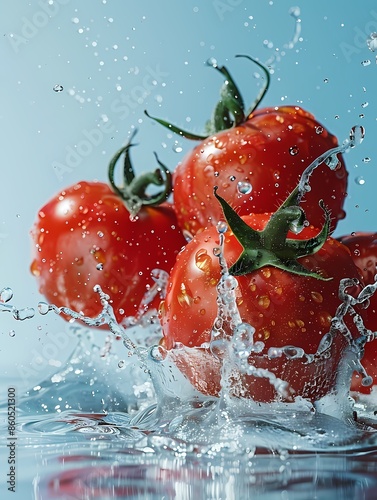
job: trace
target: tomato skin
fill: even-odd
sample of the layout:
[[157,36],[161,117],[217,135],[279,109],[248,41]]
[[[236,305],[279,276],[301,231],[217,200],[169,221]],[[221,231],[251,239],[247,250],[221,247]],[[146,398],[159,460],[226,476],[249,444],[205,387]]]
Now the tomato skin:
[[[174,187],[175,207],[179,223],[182,229],[194,234],[211,224],[215,225],[221,218],[222,214],[220,206],[213,202],[213,189],[215,185],[219,186],[224,197],[239,214],[274,212],[296,185],[304,169],[321,154],[338,145],[336,137],[330,134],[311,114],[296,106],[286,106],[273,108],[263,108],[254,112],[246,122],[234,128],[220,132],[206,139],[189,152],[176,169],[174,175]],[[332,216],[332,230],[336,227],[337,221],[345,216],[343,205],[346,194],[348,174],[342,156],[338,155],[340,162],[335,172],[325,165],[320,165],[311,177],[311,190],[303,199],[303,207],[310,223],[316,227],[321,227],[323,222],[323,213],[318,204],[318,199],[323,199]],[[248,194],[241,194],[237,187],[239,182],[246,182],[252,185],[252,191]]]
[[[142,208],[136,221],[131,221],[129,214],[122,200],[104,183],[83,181],[69,187],[53,198],[39,211],[37,219],[31,232],[33,244],[31,270],[38,280],[40,292],[51,302],[59,306],[66,306],[92,317],[100,313],[102,309],[98,294],[94,293],[93,288],[98,283],[110,296],[116,317],[118,321],[127,316],[135,314],[148,285],[152,285],[151,272],[155,267],[169,272],[180,249],[186,242],[180,231],[171,205],[165,204],[157,208]],[[150,307],[157,307],[160,300],[157,296]]]
[[[307,269],[320,271],[323,276],[333,277],[328,281],[297,275],[269,266],[237,278],[236,299],[241,319],[255,327],[254,341],[260,340],[265,343],[264,354],[271,347],[280,347],[291,345],[304,349],[306,353],[314,354],[322,337],[329,331],[331,319],[340,303],[338,296],[339,281],[344,278],[355,278],[361,281],[361,276],[351,257],[349,250],[335,239],[329,238],[316,254],[298,259]],[[197,389],[207,394],[217,395],[220,389],[220,379],[218,363],[207,349],[202,348],[202,363],[197,352],[195,362],[190,359],[190,352],[180,356],[179,349],[173,349],[176,342],[188,347],[199,347],[210,341],[210,332],[217,313],[217,293],[216,286],[220,278],[219,259],[213,255],[213,248],[218,246],[219,236],[215,227],[211,227],[196,235],[179,254],[171,273],[166,298],[159,311],[164,335],[163,345],[177,357],[177,364]],[[284,357],[270,361],[257,356],[249,358],[249,363],[255,362],[268,367],[279,377],[283,369],[288,370],[288,380],[298,395],[316,399],[325,394],[334,386],[337,366],[346,345],[345,339],[339,335],[334,339],[332,353],[332,369],[312,364],[305,365],[301,360],[295,360],[287,369]],[[250,386],[250,395],[262,401],[273,398],[268,382],[246,380],[243,391],[247,394]],[[226,233],[224,254],[228,265],[234,264],[241,252],[241,246],[231,231]],[[271,214],[253,214],[242,218],[248,225],[258,230],[263,229]],[[299,235],[289,234],[290,238],[306,239],[318,235],[318,230],[311,226],[305,228]],[[320,384],[314,382],[313,371],[320,369],[323,373]],[[354,336],[358,334],[351,320],[348,326]],[[361,288],[355,287],[354,294]]]
[[[351,234],[339,237],[338,240],[349,248],[354,262],[359,268],[363,276],[364,281],[366,285],[374,283],[377,272],[377,232],[355,232]],[[374,324],[374,329],[377,330],[377,317]]]
[[[356,232],[339,238],[342,243],[348,247],[355,263],[361,271],[365,285],[374,284],[377,271],[377,232]],[[374,380],[374,385],[377,385],[377,341],[372,341],[365,344],[365,351],[362,362],[368,373]],[[377,291],[370,299],[370,303],[368,309],[368,317],[364,325],[373,332],[377,332]],[[352,387],[353,390],[368,394],[373,386],[367,387],[362,386],[360,375],[355,374],[353,378]]]

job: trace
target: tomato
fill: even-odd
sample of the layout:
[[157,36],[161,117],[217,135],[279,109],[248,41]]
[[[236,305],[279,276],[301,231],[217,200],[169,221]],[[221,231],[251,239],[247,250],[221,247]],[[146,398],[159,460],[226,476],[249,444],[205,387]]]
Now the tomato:
[[[212,201],[213,187],[218,186],[227,200],[239,214],[274,212],[279,205],[294,188],[305,168],[322,154],[338,145],[337,139],[311,114],[298,106],[285,106],[256,109],[268,89],[270,78],[267,68],[247,56],[264,71],[266,85],[250,110],[246,112],[239,90],[226,68],[213,66],[226,77],[221,92],[221,98],[206,128],[207,135],[202,136],[187,132],[161,119],[152,118],[185,138],[200,140],[199,144],[190,151],[177,166],[173,176],[174,204],[180,226],[185,231],[193,235],[209,225],[216,225],[222,215],[221,207]],[[317,201],[322,198],[332,215],[332,231],[345,215],[343,207],[347,189],[348,175],[342,155],[334,171],[322,164],[311,177],[311,191],[304,196],[304,208],[310,224],[320,228],[323,221],[323,215]]]
[[[65,306],[91,317],[100,313],[102,309],[98,294],[94,293],[93,288],[97,284],[109,295],[117,320],[136,314],[143,296],[154,282],[151,272],[155,269],[169,272],[180,249],[186,242],[178,226],[173,207],[166,202],[159,206],[144,205],[156,199],[147,197],[144,191],[149,182],[162,185],[161,171],[135,178],[128,155],[129,144],[114,155],[109,167],[109,178],[113,188],[104,183],[82,181],[67,188],[47,202],[40,210],[31,234],[33,242],[31,271],[38,280],[40,292],[51,302],[59,306]],[[118,188],[114,182],[114,167],[122,153],[125,153],[125,186]],[[161,298],[158,292],[149,306],[156,308]],[[155,195],[158,201],[166,198],[167,190]],[[136,208],[132,218],[129,211]]]
[[[40,291],[48,300],[59,306],[66,306],[92,317],[98,314],[102,308],[98,296],[92,290],[97,283],[109,294],[118,320],[136,313],[141,300],[148,287],[153,284],[151,273],[153,269],[160,269],[169,272],[178,252],[186,242],[179,230],[172,206],[168,204],[158,207],[145,207],[141,209],[136,220],[132,221],[130,215],[121,199],[104,183],[83,181],[69,187],[53,198],[39,211],[37,220],[32,231],[33,249],[32,273],[37,277]],[[156,307],[160,299],[158,293],[151,306]]]
[[[266,108],[256,111],[242,124],[208,137],[189,152],[177,167],[173,175],[174,195],[174,203],[180,227],[193,235],[210,224],[216,225],[222,216],[221,207],[212,202],[213,186],[218,185],[229,202],[240,214],[273,212],[295,186],[305,168],[314,160],[329,149],[337,146],[337,139],[315,120],[313,115],[296,106]],[[303,198],[304,206],[309,222],[318,228],[322,224],[323,214],[317,202],[321,197],[332,213],[332,230],[336,225],[337,221],[345,216],[343,206],[346,194],[348,174],[342,156],[335,171],[330,170],[325,164],[318,167],[311,179],[311,191]]]
[[[241,275],[237,275],[236,302],[241,320],[255,327],[254,341],[262,341],[265,346],[261,355],[251,354],[247,361],[259,368],[265,368],[288,382],[294,394],[316,400],[334,388],[338,372],[337,368],[348,342],[341,334],[335,335],[330,349],[331,357],[319,355],[314,363],[306,363],[304,359],[287,360],[284,356],[270,359],[266,354],[269,349],[290,346],[303,349],[308,354],[316,353],[319,343],[330,328],[332,319],[341,303],[338,294],[340,279],[350,278],[362,281],[359,270],[354,263],[348,248],[329,236],[314,254],[302,255],[292,267],[304,274],[298,274],[276,264],[267,264]],[[211,331],[217,316],[217,287],[221,274],[219,262],[213,251],[219,244],[219,235],[215,227],[210,227],[195,236],[179,254],[170,276],[166,298],[160,309],[160,317],[163,330],[163,346],[170,351],[177,365],[197,389],[205,394],[217,396],[220,390],[220,376],[222,360],[216,358],[208,347],[211,337]],[[273,387],[266,378],[249,376],[241,376],[242,384],[234,387],[234,394],[251,397],[259,401],[272,401],[277,395]],[[238,274],[238,265],[243,246],[232,230],[225,233],[224,256],[232,274]],[[267,227],[273,216],[269,214],[252,214],[241,217],[247,227],[260,231]],[[320,230],[308,225],[298,234],[289,232],[287,241],[312,240]],[[359,334],[351,319],[346,318],[347,324],[354,338]],[[271,249],[279,251],[279,230],[275,235]],[[255,252],[256,259],[261,258],[262,252],[254,243],[248,251]],[[354,287],[352,295],[361,290],[359,285]],[[226,334],[231,337],[233,331],[227,327]],[[310,276],[302,268],[316,273]],[[327,280],[318,278],[318,273],[323,278],[332,278]]]
[[[366,285],[370,285],[375,283],[375,277],[377,274],[377,233],[373,232],[356,232],[349,235],[344,235],[338,239],[350,249],[355,264],[359,267]],[[365,351],[362,362],[368,374],[374,378],[374,385],[377,385],[377,341],[373,341],[365,343]],[[373,332],[377,332],[377,292],[372,295],[368,309],[368,318],[364,325]],[[364,393],[370,393],[372,387],[365,387],[361,385],[361,378],[359,374],[355,374],[353,378],[352,389]]]

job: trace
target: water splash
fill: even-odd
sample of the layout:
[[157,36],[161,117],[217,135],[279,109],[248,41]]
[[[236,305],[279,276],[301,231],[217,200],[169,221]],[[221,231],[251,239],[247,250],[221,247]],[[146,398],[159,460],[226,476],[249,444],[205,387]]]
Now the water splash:
[[[186,454],[199,452],[204,456],[242,456],[247,448],[252,455],[258,447],[283,450],[288,449],[325,450],[331,441],[331,451],[357,445],[366,437],[356,426],[327,415],[330,403],[319,401],[315,407],[308,401],[298,398],[289,403],[257,403],[249,399],[231,397],[235,370],[246,375],[267,379],[282,398],[292,398],[287,382],[267,369],[248,365],[249,356],[262,354],[265,347],[262,342],[254,340],[254,327],[242,321],[237,308],[236,297],[237,280],[229,274],[223,252],[223,247],[228,225],[222,223],[218,226],[220,245],[215,249],[223,270],[219,285],[219,310],[214,326],[210,348],[215,355],[225,359],[222,365],[222,389],[219,397],[207,397],[195,390],[176,366],[174,355],[181,350],[183,357],[189,348],[178,346],[170,352],[160,345],[138,347],[127,335],[128,330],[117,324],[107,295],[97,286],[96,291],[101,297],[103,311],[95,318],[89,318],[70,310],[41,302],[38,309],[42,315],[52,311],[58,314],[66,314],[88,326],[106,325],[116,338],[121,337],[129,353],[126,359],[122,351],[120,357],[109,351],[103,357],[104,349],[95,346],[87,347],[81,342],[65,368],[32,390],[19,404],[25,416],[28,408],[39,406],[44,411],[59,411],[65,407],[74,408],[76,397],[82,407],[94,412],[98,403],[106,409],[134,406],[135,410],[120,414],[102,415],[94,422],[87,422],[85,416],[63,413],[60,418],[73,424],[76,432],[92,438],[97,435],[117,435],[127,440],[132,448],[136,449],[141,440],[148,440],[144,445],[154,453],[166,452],[166,445],[180,448]],[[326,356],[335,336],[340,334],[349,340],[350,348],[357,353],[365,343],[374,340],[374,334],[366,329],[355,311],[355,305],[367,303],[377,288],[377,284],[367,286],[356,298],[348,294],[348,288],[356,284],[351,280],[342,280],[340,288],[341,304],[333,321],[329,332],[322,340],[315,355],[311,357],[295,346],[269,349],[267,355],[270,359],[285,358],[288,363],[298,359],[310,364],[315,357]],[[352,314],[360,333],[359,339],[353,340],[344,321],[346,314]],[[38,424],[29,423],[23,427],[26,432],[39,433],[41,424],[46,431],[46,422]],[[370,383],[357,355],[355,365],[363,376],[364,383]],[[50,417],[52,435],[55,440],[57,417]],[[224,319],[232,328],[232,336],[225,334]],[[133,384],[125,384],[127,368]],[[3,292],[3,297],[10,298],[13,294],[8,290]],[[117,380],[117,392],[111,389]],[[110,363],[117,368],[109,371]],[[116,370],[123,374],[117,379]],[[109,338],[106,346],[114,343]],[[95,382],[95,395],[93,391],[93,378]]]
[[[124,324],[118,324],[109,302],[111,298],[97,286],[94,292],[99,294],[103,309],[97,317],[89,318],[70,309],[40,302],[38,308],[42,315],[52,312],[66,315],[90,327],[104,327],[112,333],[101,349],[84,348],[89,358],[83,369],[83,355],[76,352],[71,360],[81,360],[76,365],[71,361],[68,367],[53,376],[49,385],[36,390],[37,399],[43,408],[57,383],[62,390],[75,385],[78,400],[83,400],[82,385],[78,388],[76,373],[84,372],[87,368],[98,369],[93,359],[110,362],[113,358],[117,370],[123,374],[130,366],[134,402],[140,390],[146,395],[132,417],[125,416],[124,425],[134,436],[143,440],[144,446],[154,452],[179,447],[187,453],[191,450],[210,456],[245,453],[246,447],[252,455],[258,446],[270,449],[328,449],[331,436],[331,450],[359,442],[364,436],[350,417],[352,406],[348,396],[351,371],[359,371],[366,386],[371,380],[362,365],[360,355],[365,344],[375,340],[375,333],[366,329],[356,310],[357,305],[366,305],[377,288],[377,283],[364,288],[356,298],[348,293],[355,284],[353,280],[341,280],[339,291],[340,303],[327,334],[322,337],[315,354],[308,354],[296,346],[271,347],[265,353],[265,343],[254,339],[255,328],[241,319],[237,304],[237,279],[230,275],[224,255],[224,243],[229,226],[221,221],[217,227],[220,242],[212,251],[219,260],[221,273],[218,285],[217,314],[213,324],[210,342],[200,348],[189,348],[178,344],[170,351],[155,343],[137,341],[129,334],[135,325],[140,324],[154,331],[154,326],[146,316],[146,303],[158,293],[164,296],[168,275],[156,269],[153,274],[154,284],[146,293],[136,316],[128,319]],[[269,369],[269,365],[260,366],[249,364],[250,357],[262,357],[271,361],[282,359],[285,365],[298,362],[310,365],[329,358],[334,339],[341,335],[348,345],[336,389],[338,395],[327,396],[313,404],[302,398],[294,397],[288,382]],[[221,380],[221,390],[218,397],[205,396],[194,388],[178,367],[179,357],[195,356],[199,349],[208,350],[209,356],[217,359]],[[273,403],[261,403],[242,397],[242,381],[245,376],[263,379],[273,388],[278,397]],[[348,141],[338,148],[328,151],[308,167],[300,194],[305,194],[311,172],[320,164],[362,141],[364,133],[361,128],[353,127]],[[114,359],[114,338],[120,338],[127,351]],[[345,320],[350,315],[359,332],[358,338],[353,338]],[[95,425],[84,426],[81,421],[78,432],[92,434],[97,432]],[[136,364],[145,378],[139,385],[133,383]],[[3,289],[0,298],[4,303],[13,297],[11,289]],[[121,384],[118,399],[127,387]],[[343,402],[335,404],[335,400],[341,397]],[[30,403],[31,395],[22,404]],[[107,434],[118,434],[115,429]],[[158,323],[156,328],[161,335]]]
[[59,307],[53,304],[48,304],[44,302],[39,302],[38,307],[40,314],[45,315],[51,311],[59,315],[63,314],[70,317],[75,320],[78,320],[82,323],[90,327],[101,327],[107,325],[110,331],[117,337],[122,338],[124,347],[132,354],[136,354],[142,363],[144,359],[141,351],[126,333],[126,330],[116,321],[113,309],[109,302],[110,296],[103,292],[100,286],[96,285],[94,288],[94,292],[99,294],[100,299],[103,309],[95,318],[88,317],[69,308],[64,306]]
[[169,275],[166,271],[159,269],[152,269],[151,276],[153,283],[146,291],[141,301],[135,316],[127,317],[122,321],[122,325],[127,328],[140,324],[145,327],[147,317],[148,323],[153,322],[152,316],[155,314],[152,310],[148,316],[149,306],[157,296],[161,299],[165,299]]
[[365,136],[365,131],[364,127],[356,125],[351,128],[349,138],[344,141],[342,145],[328,150],[316,159],[306,168],[301,177],[299,182],[298,189],[299,193],[297,199],[297,204],[300,204],[302,199],[306,193],[310,191],[310,186],[309,179],[316,167],[324,163],[332,169],[335,170],[339,162],[337,155],[344,153],[362,143]]
[[[290,8],[288,12],[290,16],[294,19],[294,31],[292,36],[290,40],[282,45],[282,50],[276,47],[275,52],[263,65],[272,69],[276,62],[280,62],[282,57],[286,55],[286,50],[292,50],[296,46],[300,39],[301,29],[301,21],[300,17],[301,13],[300,7],[295,6]],[[264,41],[263,43],[264,47],[270,49],[274,47],[274,43],[271,41]]]
[[7,303],[13,298],[13,292],[11,288],[5,286],[0,292],[0,312],[7,312],[12,314],[14,319],[22,321],[33,318],[35,314],[34,308],[28,307],[19,309],[13,305]]

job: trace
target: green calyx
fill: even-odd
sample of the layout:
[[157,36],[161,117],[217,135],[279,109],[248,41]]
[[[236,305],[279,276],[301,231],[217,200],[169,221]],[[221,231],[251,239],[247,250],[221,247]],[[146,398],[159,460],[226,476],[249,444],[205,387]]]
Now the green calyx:
[[266,67],[256,60],[246,55],[239,55],[235,56],[246,58],[253,62],[263,71],[265,78],[265,83],[259,94],[250,109],[246,112],[243,100],[236,84],[227,69],[223,66],[219,67],[216,63],[207,63],[218,71],[225,77],[225,81],[220,90],[220,99],[214,109],[211,119],[206,123],[205,130],[205,135],[200,135],[186,131],[164,120],[152,116],[145,110],[145,114],[171,131],[187,139],[198,140],[203,140],[212,135],[239,125],[246,121],[250,115],[257,107],[261,102],[269,87],[270,81],[270,73]]
[[266,266],[272,266],[296,274],[323,280],[329,280],[319,274],[307,269],[299,263],[297,259],[313,254],[320,250],[329,235],[330,225],[330,214],[321,200],[320,205],[324,211],[325,221],[321,230],[315,237],[305,240],[287,238],[288,230],[298,231],[302,229],[305,219],[305,213],[296,203],[298,192],[297,187],[286,200],[272,216],[264,229],[260,231],[255,230],[247,225],[244,221],[217,192],[217,187],[214,187],[214,195],[221,204],[226,221],[243,248],[240,258],[228,269],[231,275],[238,276],[250,273]]
[[[155,170],[151,172],[146,172],[136,176],[130,159],[130,148],[135,145],[132,141],[135,135],[135,131],[126,145],[116,152],[109,163],[108,174],[109,181],[113,190],[122,198],[131,216],[135,217],[139,211],[143,206],[157,206],[167,200],[172,190],[172,177],[171,173],[165,165],[159,161],[156,152],[155,155],[159,167]],[[123,186],[118,186],[115,181],[115,169],[119,159],[124,153],[123,170]],[[158,186],[163,186],[163,189],[152,195],[147,194],[147,190],[151,185]]]

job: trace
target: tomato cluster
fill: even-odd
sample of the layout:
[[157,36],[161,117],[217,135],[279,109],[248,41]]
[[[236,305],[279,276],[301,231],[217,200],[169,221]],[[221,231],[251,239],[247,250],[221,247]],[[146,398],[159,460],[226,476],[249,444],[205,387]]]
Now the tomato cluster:
[[[348,174],[341,153],[336,156],[337,165],[320,165],[310,179],[310,191],[299,197],[297,186],[305,170],[315,159],[337,146],[337,139],[308,112],[297,106],[257,108],[269,85],[269,72],[255,61],[265,73],[265,85],[255,104],[246,113],[239,90],[225,67],[214,66],[225,78],[220,100],[203,137],[188,133],[160,119],[154,119],[171,130],[199,142],[171,173],[160,163],[156,172],[138,178],[134,176],[129,157],[130,143],[115,155],[109,166],[110,186],[97,182],[80,182],[64,190],[41,209],[32,232],[33,244],[32,271],[39,281],[40,290],[48,300],[92,316],[100,312],[101,304],[96,301],[92,286],[99,284],[110,297],[118,321],[138,313],[145,293],[152,287],[155,269],[169,273],[166,297],[162,288],[147,305],[153,310],[158,307],[163,336],[161,344],[170,351],[178,366],[196,389],[207,395],[217,396],[221,388],[221,367],[226,361],[235,325],[233,315],[253,328],[253,342],[262,343],[262,353],[247,353],[248,370],[231,369],[231,393],[262,401],[303,396],[314,401],[333,390],[339,378],[338,365],[360,334],[351,316],[357,315],[371,332],[377,330],[374,298],[368,309],[356,305],[349,317],[342,318],[343,334],[334,333],[333,319],[340,305],[339,284],[344,279],[353,280],[346,291],[356,297],[366,284],[373,284],[377,257],[376,235],[357,235],[336,240],[329,235],[345,215],[343,206],[346,195]],[[219,287],[225,276],[233,277],[233,312],[223,303]],[[290,393],[283,397],[269,379],[259,375],[266,369],[276,378],[288,382]],[[375,343],[365,344],[365,366],[374,376]],[[114,181],[114,166],[124,153],[124,186],[118,187]],[[150,183],[165,186],[159,194],[151,197],[145,192]],[[228,348],[215,352],[212,342],[216,334]],[[225,217],[230,229],[220,236],[218,229]],[[361,391],[361,382],[354,377],[353,388]],[[287,353],[295,352],[294,360]],[[172,189],[172,201],[167,203]]]

